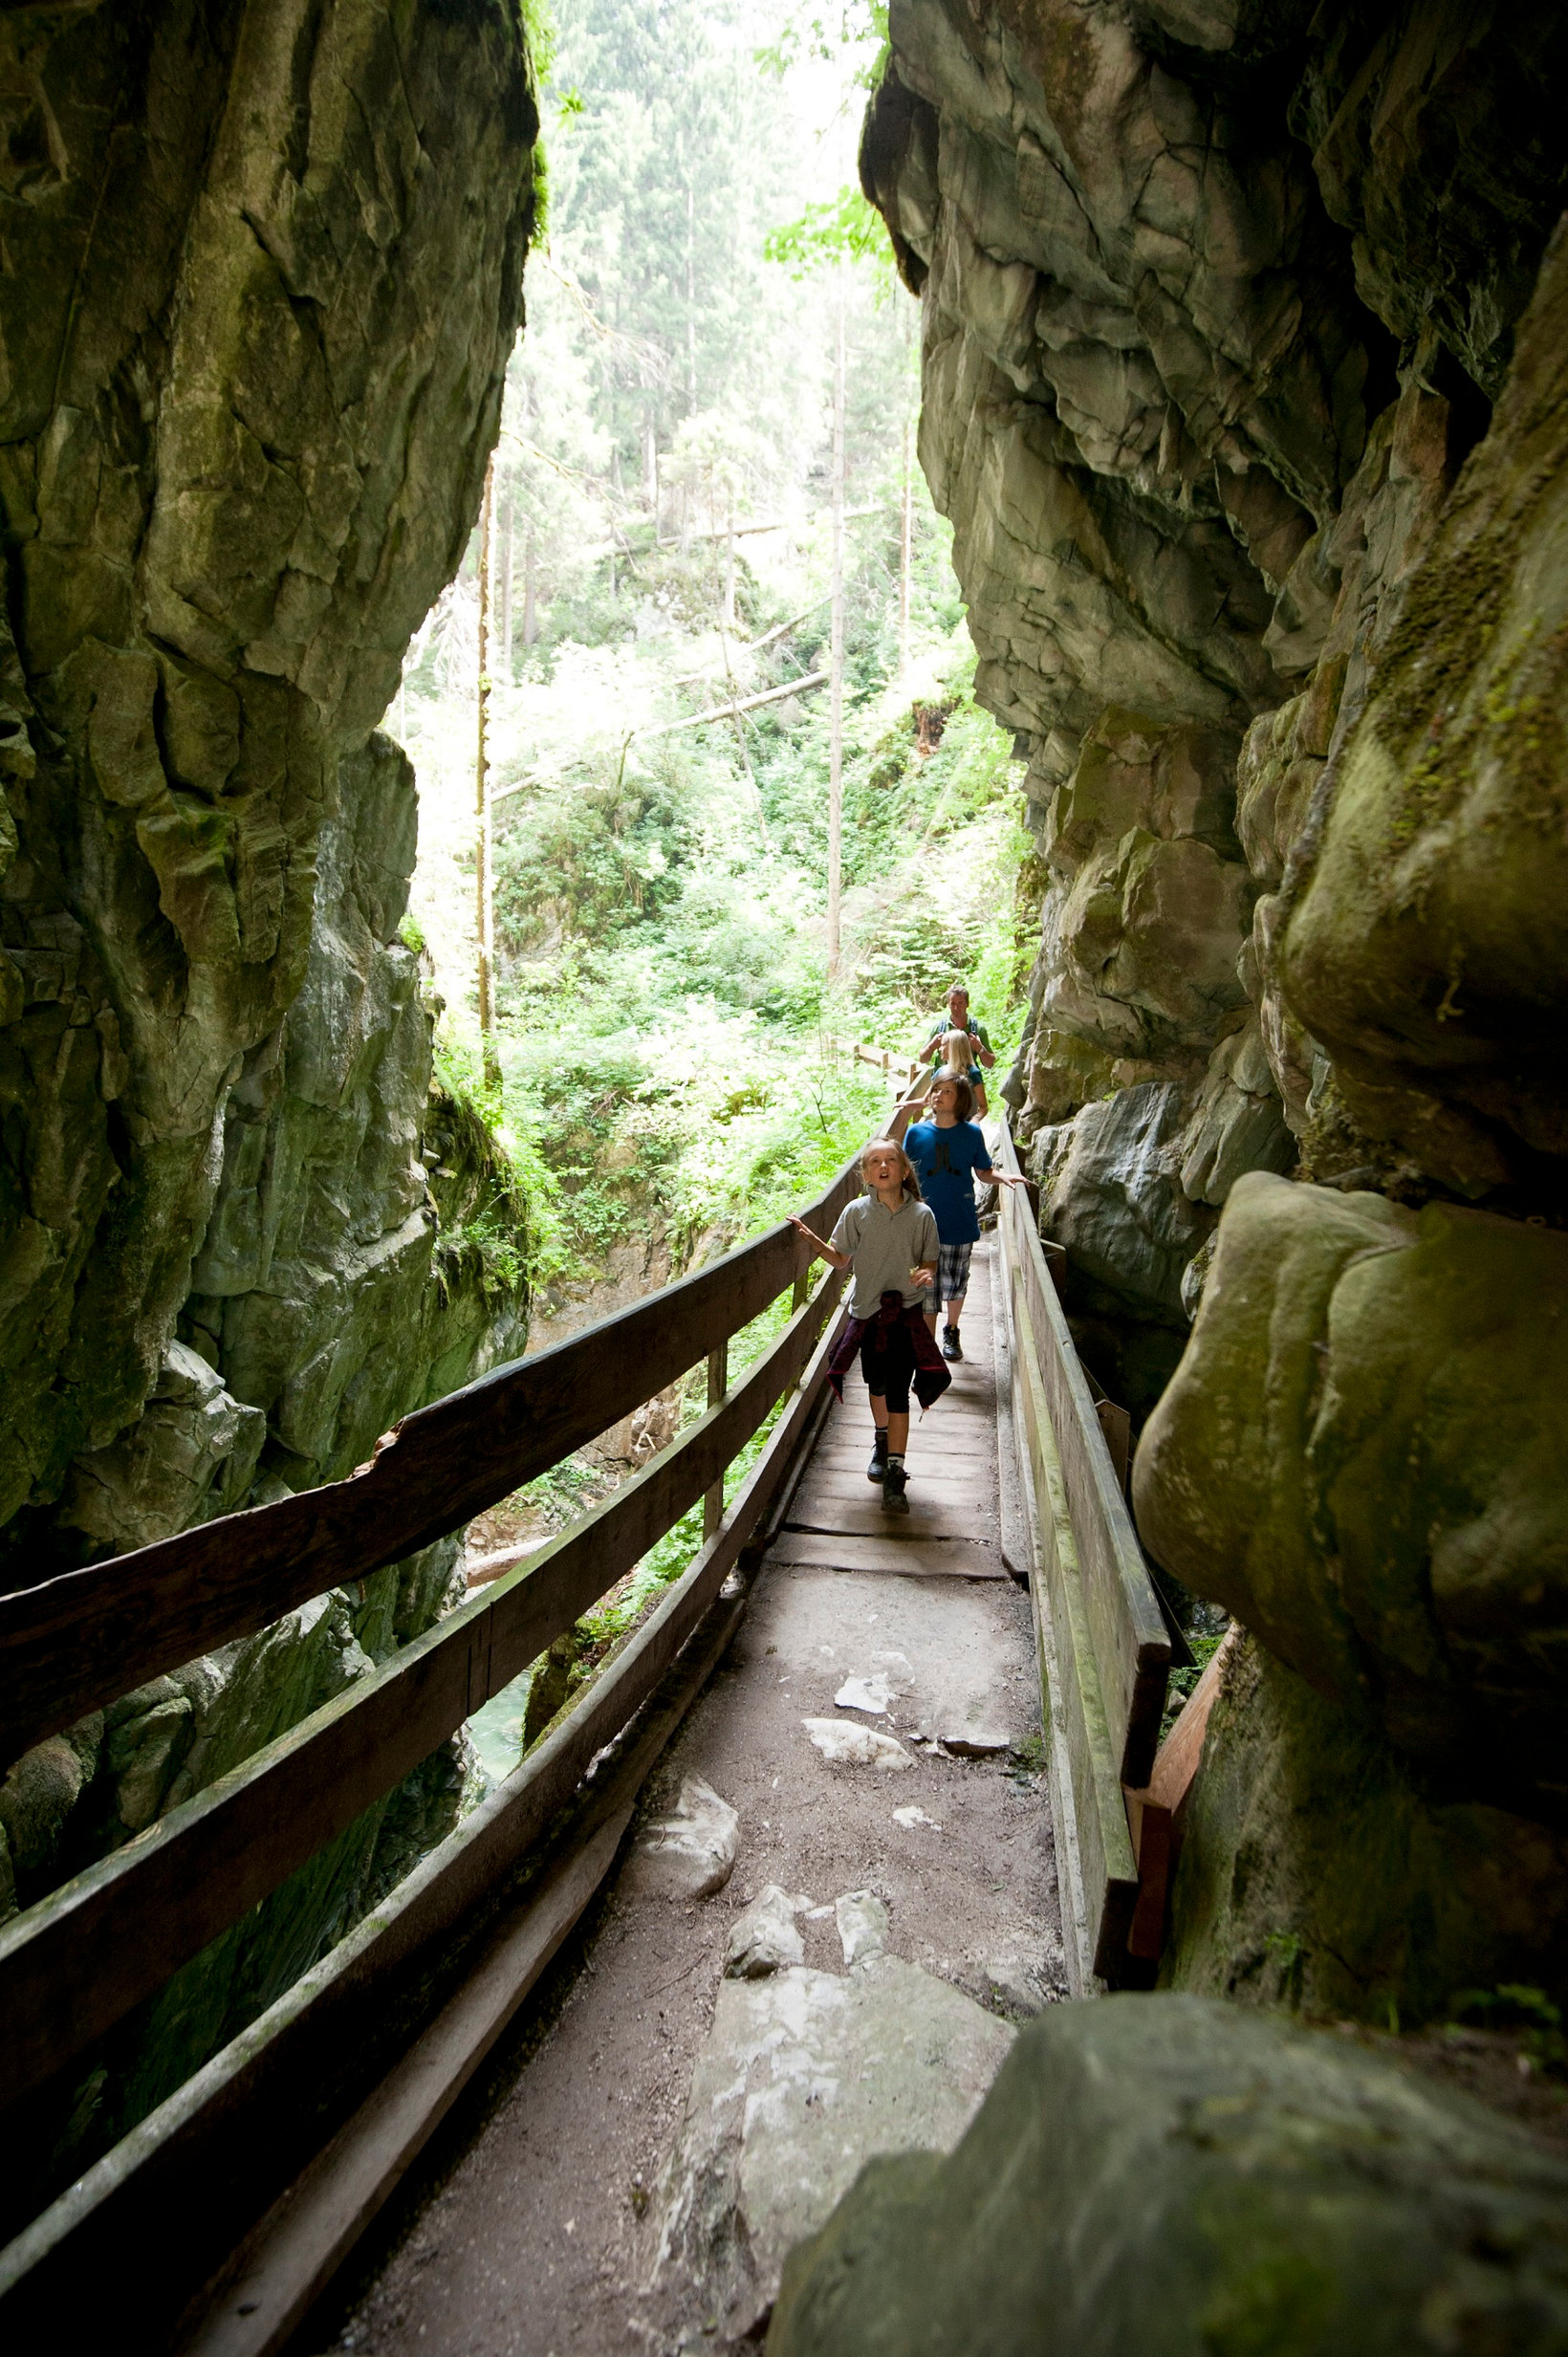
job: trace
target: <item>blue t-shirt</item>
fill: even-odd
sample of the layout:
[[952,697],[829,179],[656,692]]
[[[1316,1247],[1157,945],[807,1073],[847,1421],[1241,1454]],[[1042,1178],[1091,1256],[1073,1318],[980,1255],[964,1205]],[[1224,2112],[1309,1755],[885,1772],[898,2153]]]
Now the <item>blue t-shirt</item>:
[[990,1152],[978,1124],[962,1122],[942,1129],[932,1121],[912,1125],[905,1136],[905,1148],[916,1168],[924,1197],[934,1212],[941,1242],[947,1245],[977,1242],[980,1233],[974,1198],[973,1170],[991,1167]]

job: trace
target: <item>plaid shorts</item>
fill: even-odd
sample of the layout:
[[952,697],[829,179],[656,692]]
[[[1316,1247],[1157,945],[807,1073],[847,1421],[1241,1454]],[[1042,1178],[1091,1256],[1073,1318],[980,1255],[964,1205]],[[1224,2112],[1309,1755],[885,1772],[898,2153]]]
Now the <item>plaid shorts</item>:
[[943,1303],[967,1295],[973,1242],[940,1246],[936,1287],[927,1289],[927,1305],[938,1311]]

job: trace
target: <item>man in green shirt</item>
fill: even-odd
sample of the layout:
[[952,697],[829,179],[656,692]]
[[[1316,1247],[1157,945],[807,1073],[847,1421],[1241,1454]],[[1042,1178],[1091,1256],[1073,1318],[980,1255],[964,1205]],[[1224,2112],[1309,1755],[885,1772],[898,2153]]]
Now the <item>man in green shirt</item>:
[[976,1060],[986,1068],[993,1067],[995,1060],[985,1028],[969,1016],[968,992],[956,983],[947,993],[947,1018],[940,1023],[924,1050],[924,1058],[937,1067],[943,1063],[941,1041],[950,1029],[967,1032],[973,1045]]

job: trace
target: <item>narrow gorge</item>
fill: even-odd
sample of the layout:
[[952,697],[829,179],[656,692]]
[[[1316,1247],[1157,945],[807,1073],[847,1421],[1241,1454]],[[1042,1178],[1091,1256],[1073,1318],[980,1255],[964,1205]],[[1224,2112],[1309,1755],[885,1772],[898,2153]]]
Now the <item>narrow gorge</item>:
[[1533,0],[853,0],[831,19],[743,0],[23,0],[0,12],[0,2318],[17,2332],[235,2357],[1564,2357],[1568,2343],[1568,10]]
[[1133,1489],[1142,1538],[1165,1571],[1246,1629],[1214,1715],[1175,1888],[1170,1984],[1383,2022],[1441,2017],[1458,1987],[1557,1980],[1564,1925],[1564,709],[1568,578],[1562,545],[1568,286],[1559,11],[1460,7],[892,0],[889,59],[865,119],[860,170],[923,308],[922,464],[954,534],[986,703],[1018,735],[1042,905],[1025,1044],[1009,1082],[1086,1360],[1143,1425]]

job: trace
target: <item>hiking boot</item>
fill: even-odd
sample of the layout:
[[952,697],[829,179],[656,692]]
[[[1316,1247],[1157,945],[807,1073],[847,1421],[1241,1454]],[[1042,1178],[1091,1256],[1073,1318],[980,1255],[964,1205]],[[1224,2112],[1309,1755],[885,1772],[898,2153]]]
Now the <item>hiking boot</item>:
[[882,1482],[882,1502],[884,1509],[900,1514],[907,1514],[909,1509],[906,1497],[907,1476],[904,1464],[901,1460],[887,1464]]
[[885,1431],[878,1431],[875,1437],[872,1456],[866,1468],[866,1477],[871,1483],[881,1484],[884,1479],[887,1468],[887,1445]]
[[943,1329],[941,1347],[944,1358],[949,1362],[961,1362],[964,1356],[958,1328],[948,1322]]

